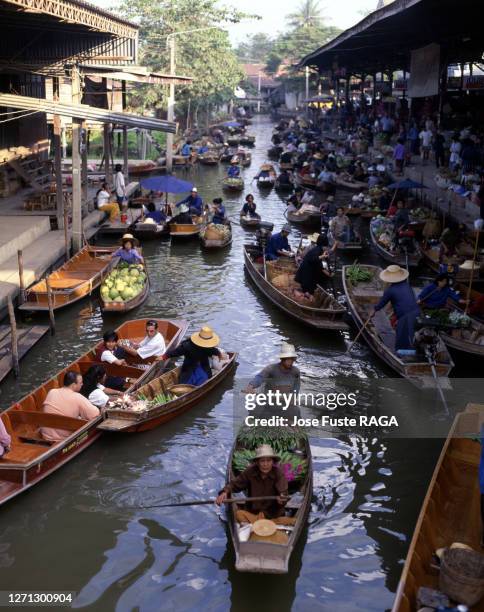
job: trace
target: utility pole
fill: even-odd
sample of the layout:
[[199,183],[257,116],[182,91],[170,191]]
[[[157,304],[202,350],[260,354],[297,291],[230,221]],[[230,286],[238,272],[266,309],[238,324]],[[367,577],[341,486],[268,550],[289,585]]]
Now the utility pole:
[[259,69],[258,78],[258,96],[257,109],[257,113],[260,114],[261,110],[261,72]]
[[[170,75],[172,79],[169,86],[169,92],[167,114],[167,120],[170,122],[174,122],[175,89],[174,79],[175,73],[175,41],[174,36],[168,36],[167,41],[167,46],[170,52]],[[169,175],[172,171],[173,165],[173,147],[174,137],[173,133],[167,133],[166,146],[166,170]]]

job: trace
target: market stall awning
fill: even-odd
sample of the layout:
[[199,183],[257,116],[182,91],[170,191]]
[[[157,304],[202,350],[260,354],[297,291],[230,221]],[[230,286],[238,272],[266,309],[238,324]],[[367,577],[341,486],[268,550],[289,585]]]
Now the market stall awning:
[[70,104],[55,102],[44,99],[8,94],[0,94],[0,107],[13,108],[36,112],[41,112],[90,121],[104,123],[109,123],[144,129],[174,133],[176,130],[176,123],[168,121],[126,113],[113,112],[106,109],[97,108],[92,106],[80,104]]
[[192,77],[177,75],[172,75],[156,72],[152,72],[147,68],[143,66],[119,66],[113,65],[104,66],[85,64],[79,64],[80,73],[87,76],[98,76],[109,79],[148,84],[166,84],[185,85],[189,84],[194,80]]

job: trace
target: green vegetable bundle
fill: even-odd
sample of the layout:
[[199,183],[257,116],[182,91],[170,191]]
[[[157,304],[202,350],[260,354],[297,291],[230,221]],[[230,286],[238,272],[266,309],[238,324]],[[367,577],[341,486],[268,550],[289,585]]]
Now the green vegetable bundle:
[[372,273],[363,267],[356,263],[355,263],[347,267],[346,273],[346,277],[354,286],[360,282],[369,282],[373,277]]
[[153,407],[165,404],[172,400],[173,396],[169,393],[164,393],[160,392],[155,396],[151,399],[146,396],[145,394],[141,393],[138,394],[137,398],[148,403],[149,407]]
[[276,454],[280,454],[300,446],[302,440],[305,439],[305,434],[290,428],[284,428],[278,429],[271,427],[259,427],[255,428],[252,427],[248,428],[242,428],[237,437],[238,443],[253,453],[255,449],[264,444],[269,444]]

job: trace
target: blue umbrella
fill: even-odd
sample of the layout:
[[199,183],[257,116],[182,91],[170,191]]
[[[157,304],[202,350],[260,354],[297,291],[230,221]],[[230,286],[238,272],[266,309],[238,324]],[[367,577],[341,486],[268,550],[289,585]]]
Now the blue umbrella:
[[141,183],[142,188],[152,191],[157,191],[169,193],[184,193],[192,190],[193,184],[187,181],[182,180],[172,175],[162,175],[158,176],[153,176],[142,180]]
[[401,179],[403,180],[388,185],[389,188],[394,189],[421,189],[428,188],[422,184],[409,179]]
[[223,123],[222,122],[222,126],[227,127],[232,127],[234,128],[241,127],[241,124],[235,121],[228,121]]

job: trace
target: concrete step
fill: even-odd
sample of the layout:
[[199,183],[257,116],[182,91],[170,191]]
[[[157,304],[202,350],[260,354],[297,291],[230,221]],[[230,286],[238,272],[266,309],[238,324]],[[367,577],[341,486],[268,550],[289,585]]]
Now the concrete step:
[[17,258],[17,251],[21,250],[30,245],[40,237],[50,232],[50,224],[49,217],[45,216],[0,216],[0,266],[14,256]]

